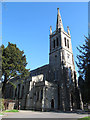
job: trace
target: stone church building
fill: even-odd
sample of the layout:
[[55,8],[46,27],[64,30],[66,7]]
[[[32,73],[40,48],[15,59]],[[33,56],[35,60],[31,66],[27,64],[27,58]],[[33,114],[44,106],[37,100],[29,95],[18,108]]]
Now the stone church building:
[[56,29],[53,33],[52,31],[52,27],[50,25],[50,47],[49,60],[49,64],[43,66],[31,71],[29,77],[24,79],[18,78],[19,77],[11,79],[11,82],[16,85],[15,89],[12,84],[8,84],[6,88],[6,99],[8,98],[10,99],[17,100],[19,101],[20,109],[28,109],[45,111],[56,110],[66,111],[70,111],[78,109],[82,109],[83,107],[80,91],[78,87],[77,77],[75,69],[73,54],[72,50],[71,37],[69,27],[67,27],[67,32],[64,31],[64,29],[61,17],[59,10],[59,8],[57,8],[57,16]]

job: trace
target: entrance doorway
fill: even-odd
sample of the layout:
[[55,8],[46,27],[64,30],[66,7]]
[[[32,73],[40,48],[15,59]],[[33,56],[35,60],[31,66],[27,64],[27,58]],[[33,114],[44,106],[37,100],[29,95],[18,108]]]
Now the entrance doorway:
[[54,109],[54,99],[52,99],[51,102],[51,109]]

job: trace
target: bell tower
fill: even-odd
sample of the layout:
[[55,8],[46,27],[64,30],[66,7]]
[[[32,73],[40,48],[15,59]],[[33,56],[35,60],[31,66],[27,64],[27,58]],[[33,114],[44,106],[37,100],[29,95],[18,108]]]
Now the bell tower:
[[75,69],[73,57],[72,47],[71,42],[71,38],[69,26],[67,26],[67,32],[64,31],[64,29],[60,13],[59,8],[57,8],[57,16],[56,29],[53,33],[52,31],[52,27],[50,25],[50,47],[49,60],[49,64],[52,66],[54,70],[59,69],[62,64],[63,64],[67,67],[69,68],[69,67],[74,71]]
[[[51,76],[51,81],[57,83],[58,87],[58,92],[57,90],[58,96],[58,103],[59,109],[66,110],[72,110],[72,108],[78,106],[82,105],[82,102],[80,97],[80,93],[78,87],[77,81],[77,77],[75,69],[73,54],[72,49],[71,38],[69,26],[67,26],[67,33],[64,29],[60,13],[59,8],[57,8],[57,16],[56,29],[53,33],[52,31],[52,27],[50,25],[50,47],[49,60],[49,64],[52,72],[51,73],[50,78]],[[79,96],[75,94],[78,93],[79,95]],[[76,93],[74,92],[77,91]],[[73,105],[74,102],[74,106]],[[79,102],[80,104],[78,104]],[[74,89],[75,88],[77,89]]]

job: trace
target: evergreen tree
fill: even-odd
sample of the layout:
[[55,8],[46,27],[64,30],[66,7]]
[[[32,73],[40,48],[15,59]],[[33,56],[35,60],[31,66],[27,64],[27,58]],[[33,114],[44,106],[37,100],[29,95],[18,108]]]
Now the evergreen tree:
[[86,37],[85,42],[86,43],[81,46],[77,47],[77,48],[80,53],[80,55],[77,55],[78,61],[77,63],[76,61],[77,67],[78,65],[78,70],[80,77],[84,80],[83,85],[84,83],[84,86],[81,91],[85,91],[83,92],[84,94],[83,98],[84,96],[83,100],[84,98],[84,102],[90,102],[90,80],[89,75],[90,77],[89,73],[90,75],[90,38],[89,40],[86,36],[85,39]]
[[85,82],[81,76],[79,76],[78,79],[78,84],[82,95],[82,99],[84,103],[85,102],[85,98],[84,95],[85,97],[85,92],[84,88],[85,86]]
[[5,87],[6,83],[13,77],[17,77],[17,76],[21,77],[25,77],[29,75],[29,69],[26,69],[27,62],[26,61],[26,56],[24,55],[24,51],[22,51],[15,45],[17,44],[13,44],[9,42],[8,41],[8,45],[5,49],[4,45],[1,46],[2,50],[2,76],[4,76],[4,78],[2,90],[3,95],[4,95]]

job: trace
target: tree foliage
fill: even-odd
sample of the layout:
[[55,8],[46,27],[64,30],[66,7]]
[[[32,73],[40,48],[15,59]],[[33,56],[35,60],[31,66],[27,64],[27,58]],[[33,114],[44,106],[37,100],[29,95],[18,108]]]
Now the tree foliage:
[[6,48],[3,44],[1,47],[2,49],[2,76],[4,76],[3,86],[3,90],[4,92],[5,85],[7,82],[8,81],[13,77],[20,76],[20,77],[24,77],[28,76],[29,72],[29,69],[26,69],[27,62],[26,61],[26,56],[24,55],[24,51],[22,51],[15,45],[17,44],[13,44],[9,42],[8,41],[8,45]]
[[83,96],[84,95],[83,97],[85,102],[89,102],[90,100],[90,80],[89,75],[90,77],[89,73],[90,75],[90,38],[89,40],[86,36],[85,39],[86,37],[85,42],[86,43],[81,46],[77,47],[78,50],[80,54],[78,56],[77,54],[78,62],[76,62],[77,66],[78,66],[78,70],[80,77],[79,81],[80,79],[81,81],[81,77],[83,81],[84,80],[82,83],[83,85],[82,84],[83,88],[81,87],[83,90],[80,91],[84,91],[83,94],[84,92]]
[[0,80],[2,76],[2,50],[0,46]]

